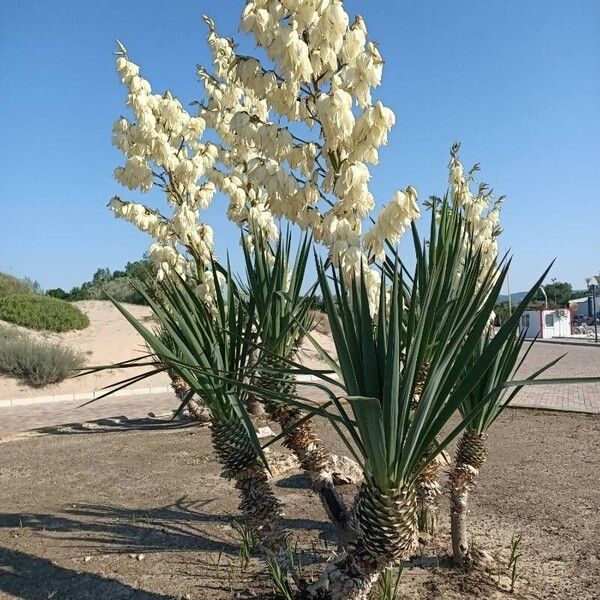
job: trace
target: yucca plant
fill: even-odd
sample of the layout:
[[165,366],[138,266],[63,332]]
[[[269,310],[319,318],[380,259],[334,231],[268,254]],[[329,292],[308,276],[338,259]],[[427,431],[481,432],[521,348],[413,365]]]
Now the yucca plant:
[[253,381],[257,396],[263,403],[270,418],[282,427],[284,444],[296,455],[302,469],[307,473],[330,519],[343,531],[346,526],[347,511],[342,497],[334,485],[334,474],[331,470],[332,458],[314,432],[310,421],[304,418],[297,408],[270,400],[273,395],[287,397],[297,394],[293,375],[286,374],[287,362],[293,360],[305,334],[313,328],[313,313],[314,287],[303,291],[303,286],[312,240],[307,236],[302,237],[294,259],[289,231],[285,236],[281,234],[276,244],[272,245],[255,236],[253,252],[249,251],[249,244],[243,244],[245,258],[248,293],[256,312],[257,320],[260,325],[261,337],[258,362],[259,368]]
[[[412,227],[413,244],[417,261],[417,276],[413,279],[408,277],[408,268],[400,260],[400,267],[405,273],[410,282],[416,284],[416,289],[411,290],[405,301],[410,303],[418,318],[425,309],[423,303],[426,299],[426,290],[448,251],[449,243],[455,253],[454,260],[445,262],[447,270],[444,290],[447,302],[454,302],[461,293],[461,274],[468,256],[472,251],[470,244],[472,237],[472,231],[463,217],[464,213],[459,206],[451,207],[447,197],[442,200],[432,196],[427,204],[432,212],[428,242],[422,242],[414,223]],[[439,479],[439,466],[443,459],[441,454],[433,460],[428,462],[418,476],[416,486],[419,531],[434,534],[437,526],[439,502],[441,487]],[[424,350],[425,354],[418,374],[413,395],[413,409],[418,404],[429,369],[429,354],[433,354],[444,341],[445,332],[442,321],[433,323],[429,345]],[[485,298],[492,288],[495,279],[490,272],[480,283],[481,298]],[[391,246],[392,254],[387,256],[383,268],[388,274],[393,273],[396,259]],[[461,248],[456,244],[457,234],[463,240]]]
[[[481,276],[481,255],[471,246],[461,215],[453,209],[446,240],[436,255],[436,265],[425,274],[424,262],[418,257],[414,276],[408,277],[398,261],[382,275],[377,314],[373,318],[365,280],[358,275],[348,285],[341,273],[317,265],[318,277],[338,357],[338,363],[321,351],[341,379],[350,410],[332,392],[330,396],[340,415],[327,414],[363,467],[364,481],[354,502],[351,519],[354,537],[344,552],[327,567],[327,578],[331,599],[365,600],[381,572],[412,552],[416,535],[416,511],[415,484],[420,473],[468,424],[482,408],[478,405],[448,432],[447,424],[466,396],[476,387],[491,357],[501,352],[508,333],[503,330],[491,341],[486,353],[473,362],[473,351],[485,331],[504,280],[508,264],[504,264],[498,273],[492,270]],[[427,367],[419,401],[415,407],[412,400],[426,361]],[[292,404],[309,412],[315,411],[310,403],[295,399]],[[320,372],[316,372],[325,382],[336,383],[334,379]]]
[[[525,337],[518,330],[518,319],[513,319],[506,324],[505,328],[510,334],[505,341],[501,352],[492,357],[486,371],[476,387],[465,397],[458,409],[463,417],[476,411],[476,417],[471,420],[458,442],[454,466],[449,476],[451,495],[451,533],[454,562],[460,566],[468,566],[475,558],[470,548],[467,521],[469,495],[475,486],[479,473],[485,462],[488,454],[488,432],[490,428],[526,383],[531,383],[541,374],[562,359],[563,355],[545,365],[512,390],[504,386],[512,379],[532,348],[535,340],[529,342],[527,350],[523,352]],[[492,334],[489,330],[481,339],[474,352],[472,361],[476,360],[485,353],[492,340]],[[528,295],[517,310],[520,315],[537,290],[535,287]]]
[[260,325],[256,322],[254,304],[240,292],[228,267],[224,283],[219,280],[217,266],[213,264],[214,296],[212,305],[200,300],[192,286],[180,279],[166,279],[159,283],[160,294],[154,295],[143,284],[137,287],[150,306],[163,331],[151,331],[135,318],[118,302],[113,303],[142,337],[153,352],[156,369],[150,373],[169,369],[191,388],[179,409],[184,408],[194,394],[198,394],[204,401],[211,414],[211,429],[213,449],[223,468],[222,476],[233,481],[240,494],[240,509],[247,522],[254,529],[263,549],[270,553],[287,574],[288,566],[286,536],[281,523],[281,505],[275,496],[267,479],[267,464],[245,405],[247,391],[243,384],[251,358],[261,334]]

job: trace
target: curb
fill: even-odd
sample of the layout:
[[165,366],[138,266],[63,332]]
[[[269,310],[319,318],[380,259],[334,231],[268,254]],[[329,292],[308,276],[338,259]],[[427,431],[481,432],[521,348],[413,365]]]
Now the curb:
[[534,404],[525,402],[521,404],[512,402],[507,408],[512,409],[532,410],[556,412],[571,414],[584,414],[594,416],[600,416],[600,410],[591,410],[583,408],[561,408],[554,406]]
[[[29,397],[24,397],[8,399],[0,399],[0,408],[7,408],[40,404],[61,402],[68,401],[88,401],[101,396],[106,393],[106,390],[96,390],[92,392],[82,392],[66,394],[49,395]],[[110,395],[112,398],[146,395],[150,395],[172,393],[172,388],[169,386],[137,388],[119,390]],[[296,379],[298,383],[307,383],[320,380],[315,375],[307,375],[301,374]],[[332,374],[331,379],[338,379],[337,374]]]
[[549,344],[564,345],[581,346],[595,348],[600,348],[600,341],[597,345],[594,341],[578,340],[570,340],[558,338],[550,338],[552,339],[537,340],[536,343]]
[[[97,390],[90,392],[51,395],[32,397],[27,397],[8,399],[0,399],[0,408],[6,408],[47,403],[54,403],[68,401],[85,401],[92,400],[101,396],[106,393],[106,390]],[[168,386],[160,387],[136,388],[119,390],[110,395],[113,397],[126,397],[144,395],[164,394],[172,392],[172,389]]]

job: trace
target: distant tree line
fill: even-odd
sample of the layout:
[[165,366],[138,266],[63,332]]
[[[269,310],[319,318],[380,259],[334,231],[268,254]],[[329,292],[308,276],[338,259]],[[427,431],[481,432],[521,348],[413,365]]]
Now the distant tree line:
[[98,268],[91,279],[78,286],[74,287],[69,291],[59,288],[50,289],[46,291],[46,295],[69,301],[88,300],[104,300],[109,295],[119,302],[138,304],[145,304],[144,297],[135,289],[134,280],[147,280],[148,276],[154,277],[154,268],[145,256],[142,260],[128,262],[123,270],[112,271],[108,268]]

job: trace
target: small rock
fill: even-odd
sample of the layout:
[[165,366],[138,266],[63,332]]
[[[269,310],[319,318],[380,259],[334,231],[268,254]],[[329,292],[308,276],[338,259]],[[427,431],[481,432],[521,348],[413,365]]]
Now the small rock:
[[272,437],[275,437],[275,434],[270,427],[266,426],[265,427],[261,427],[257,429],[257,437],[260,439]]
[[294,455],[277,452],[271,452],[269,455],[268,461],[272,478],[276,478],[285,473],[295,469],[299,468],[299,464]]
[[333,474],[333,480],[336,485],[351,484],[355,484],[361,482],[363,478],[362,468],[353,460],[345,456],[331,455],[328,469]]
[[475,549],[472,554],[473,554],[472,558],[474,563],[478,566],[483,567],[489,567],[493,565],[496,561],[494,557],[490,553],[485,550],[481,549]]
[[144,560],[145,556],[144,554],[138,554],[136,558],[137,558],[138,561]]
[[92,556],[85,556],[83,560],[84,560],[85,563],[87,563],[91,561],[92,560]]

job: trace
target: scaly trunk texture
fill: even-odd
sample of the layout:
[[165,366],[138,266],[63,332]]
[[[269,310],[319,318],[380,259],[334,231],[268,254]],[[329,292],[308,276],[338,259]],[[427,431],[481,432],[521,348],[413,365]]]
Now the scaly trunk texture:
[[262,549],[278,563],[285,574],[293,574],[287,550],[288,535],[282,527],[282,506],[275,496],[267,479],[264,466],[260,463],[242,425],[238,422],[224,423],[213,423],[211,431],[213,448],[223,468],[221,475],[227,479],[233,480],[240,495],[239,510],[255,533]]
[[418,477],[416,484],[418,507],[418,527],[419,531],[434,535],[437,527],[438,519],[439,500],[441,495],[441,488],[439,482],[439,464],[437,458],[428,464]]
[[467,520],[469,494],[474,489],[479,472],[487,457],[487,437],[468,430],[463,433],[458,445],[456,455],[455,465],[450,475],[451,499],[451,532],[454,562],[460,566],[467,566],[472,562],[469,550]]
[[[192,418],[200,423],[209,423],[211,420],[211,415],[209,410],[205,405],[194,398],[193,398],[188,402],[187,406],[189,413]],[[185,399],[190,390],[190,388],[182,377],[169,369],[168,374],[171,380],[171,386],[175,393],[177,399],[181,402]]]
[[367,600],[372,589],[381,574],[386,568],[395,564],[401,559],[409,557],[415,546],[417,533],[415,492],[413,488],[406,487],[384,494],[371,482],[366,482],[361,486],[352,515],[352,525],[355,535],[344,553],[328,566],[327,573],[330,599],[335,600]]
[[[337,526],[343,544],[348,538],[348,510],[341,495],[334,485],[333,474],[328,467],[330,463],[330,455],[325,451],[319,438],[314,434],[310,422],[306,421],[299,423],[303,416],[298,410],[270,401],[266,395],[263,400],[265,408],[270,418],[278,424],[286,433],[284,437],[284,445],[292,451],[297,458],[301,467],[310,477],[312,486],[319,497],[331,521]],[[283,394],[292,394],[295,388],[294,380],[284,381],[275,381],[267,375],[258,378],[256,384],[258,389],[276,390]],[[270,369],[276,372],[276,366],[275,361],[270,361]]]
[[172,370],[167,371],[171,381],[171,386],[178,400],[183,401],[190,389],[185,380]]
[[256,417],[263,418],[267,416],[267,412],[262,404],[256,397],[254,394],[248,394],[246,402],[246,408],[250,414]]
[[[439,499],[441,495],[441,487],[439,483],[439,465],[437,457],[420,473],[416,484],[418,507],[418,525],[419,531],[433,535],[437,527],[438,517]],[[413,396],[412,407],[416,408],[420,399],[427,376],[430,364],[426,363],[420,368]]]

